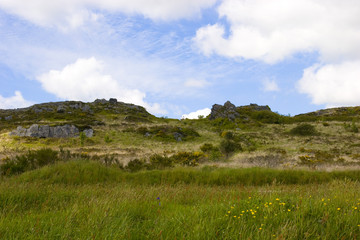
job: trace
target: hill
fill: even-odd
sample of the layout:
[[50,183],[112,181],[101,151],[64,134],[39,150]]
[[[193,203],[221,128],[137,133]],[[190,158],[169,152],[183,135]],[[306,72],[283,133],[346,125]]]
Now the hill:
[[7,160],[26,155],[29,150],[35,151],[47,148],[64,153],[70,158],[83,158],[96,160],[108,164],[117,164],[123,167],[129,166],[135,170],[173,167],[178,165],[193,166],[203,165],[237,167],[255,166],[277,168],[305,168],[316,169],[357,168],[360,164],[360,149],[358,128],[359,114],[359,107],[339,108],[320,110],[316,112],[298,115],[293,117],[281,115],[272,111],[269,106],[250,105],[237,107],[228,101],[223,105],[214,104],[210,116],[199,120],[158,118],[148,113],[143,107],[119,102],[115,99],[105,100],[97,100],[91,103],[72,101],[38,104],[24,109],[0,110],[0,159]]

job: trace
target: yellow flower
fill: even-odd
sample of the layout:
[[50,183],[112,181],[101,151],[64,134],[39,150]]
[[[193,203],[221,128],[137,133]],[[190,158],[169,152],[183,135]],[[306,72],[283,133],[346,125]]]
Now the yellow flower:
[[259,228],[259,230],[262,230],[262,228]]
[[337,208],[338,211],[342,210],[340,209],[342,208]]
[[277,198],[276,197],[276,201],[279,201],[281,199]]
[[232,213],[230,212],[232,211],[228,211],[228,214]]

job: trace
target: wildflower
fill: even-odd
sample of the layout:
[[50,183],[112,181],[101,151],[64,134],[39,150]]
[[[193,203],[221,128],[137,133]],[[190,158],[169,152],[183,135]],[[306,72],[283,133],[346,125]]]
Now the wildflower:
[[232,211],[228,211],[228,214],[232,213],[230,212]]
[[259,228],[259,230],[262,230],[262,228]]
[[338,211],[342,210],[340,209],[342,208],[337,208]]
[[288,213],[289,212],[292,210],[288,209]]
[[279,201],[281,199],[277,198],[276,197],[276,201]]

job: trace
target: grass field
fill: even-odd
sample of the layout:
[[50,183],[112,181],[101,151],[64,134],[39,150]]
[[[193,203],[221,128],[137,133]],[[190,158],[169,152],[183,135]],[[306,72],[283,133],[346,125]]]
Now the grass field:
[[17,176],[1,179],[0,188],[0,239],[360,239],[360,173],[356,171],[329,172],[290,170],[275,170],[254,168],[250,169],[180,168],[158,171],[145,171],[134,173],[125,172],[116,168],[106,167],[99,163],[86,161],[70,161],[49,166]]

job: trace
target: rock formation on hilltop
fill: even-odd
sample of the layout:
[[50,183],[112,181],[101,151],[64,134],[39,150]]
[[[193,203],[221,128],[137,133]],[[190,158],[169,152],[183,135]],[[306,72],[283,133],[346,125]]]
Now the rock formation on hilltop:
[[232,121],[233,121],[238,118],[241,117],[242,114],[246,114],[247,112],[262,111],[271,111],[270,107],[266,105],[267,106],[260,106],[256,104],[252,104],[244,106],[237,107],[229,101],[227,101],[224,105],[214,104],[212,107],[209,119],[212,120],[219,118],[226,118]]

